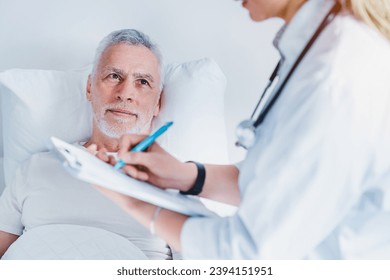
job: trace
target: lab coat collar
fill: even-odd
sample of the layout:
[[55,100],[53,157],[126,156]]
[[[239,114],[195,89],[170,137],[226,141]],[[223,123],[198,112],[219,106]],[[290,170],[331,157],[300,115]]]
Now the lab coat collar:
[[276,35],[274,42],[275,47],[277,48],[281,56],[284,66],[290,68],[309,40],[323,19],[333,6],[335,2],[334,0],[308,0],[298,11],[294,16],[289,23],[283,26]]

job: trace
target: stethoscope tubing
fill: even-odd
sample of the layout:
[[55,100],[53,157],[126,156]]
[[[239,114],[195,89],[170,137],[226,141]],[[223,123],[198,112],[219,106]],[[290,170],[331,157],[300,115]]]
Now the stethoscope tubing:
[[[284,79],[281,83],[279,87],[276,88],[276,92],[271,98],[270,102],[266,105],[260,113],[257,119],[253,121],[254,117],[268,90],[277,76],[282,60],[280,60],[275,68],[272,73],[266,86],[261,95],[249,120],[245,120],[241,122],[237,129],[237,131],[241,130],[241,133],[237,135],[238,139],[235,145],[246,148],[250,148],[243,142],[249,142],[243,139],[239,139],[244,135],[253,134],[253,139],[255,132],[256,128],[261,125],[272,108],[280,96],[291,77],[303,59],[310,49],[327,25],[331,23],[336,16],[340,11],[342,7],[341,3],[336,2],[332,8],[324,18],[304,48],[301,52],[291,68]],[[242,130],[251,130],[247,133],[242,133]]]
[[[264,108],[257,119],[254,123],[254,129],[262,123],[269,112],[281,94],[286,85],[297,68],[303,59],[317,39],[321,33],[325,28],[335,17],[341,9],[341,4],[337,2],[326,16],[317,29],[306,45],[289,71],[286,77],[282,82],[281,86],[277,90],[268,104],[268,106]],[[275,69],[279,68],[279,62]]]

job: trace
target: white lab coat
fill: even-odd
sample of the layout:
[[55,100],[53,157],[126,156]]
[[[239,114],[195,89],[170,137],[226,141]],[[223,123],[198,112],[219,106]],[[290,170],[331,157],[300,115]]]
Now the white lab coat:
[[[241,195],[241,203],[238,211],[234,216],[226,218],[189,218],[183,227],[181,238],[184,259],[303,259],[308,258],[331,259],[390,258],[390,51],[390,44],[378,31],[358,21],[346,12],[341,12],[323,32],[294,74],[262,125],[256,131],[256,141],[240,168],[239,184]],[[286,28],[278,45],[284,60],[280,73],[282,79],[322,19],[333,5],[334,0],[310,0],[302,7]]]

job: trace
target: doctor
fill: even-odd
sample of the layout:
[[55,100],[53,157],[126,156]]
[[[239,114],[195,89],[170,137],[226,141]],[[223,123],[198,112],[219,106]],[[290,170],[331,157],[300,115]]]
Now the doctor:
[[[351,259],[390,258],[390,24],[390,6],[388,0],[349,0],[336,2],[332,0],[247,0],[242,3],[254,21],[261,21],[274,17],[283,18],[286,24],[276,36],[275,45],[282,56],[273,76],[278,76],[276,88],[267,98],[262,98],[250,120],[242,122],[238,130],[239,145],[248,149],[246,159],[236,166],[204,165],[192,162],[182,163],[164,151],[158,144],[153,144],[146,153],[128,153],[129,149],[145,137],[131,134],[122,138],[119,157],[129,164],[124,169],[132,177],[150,182],[162,188],[174,187],[186,194],[196,194],[239,205],[236,214],[226,218],[192,218],[104,189],[100,189],[153,233],[164,239],[187,259]],[[144,166],[140,170],[133,166]]]

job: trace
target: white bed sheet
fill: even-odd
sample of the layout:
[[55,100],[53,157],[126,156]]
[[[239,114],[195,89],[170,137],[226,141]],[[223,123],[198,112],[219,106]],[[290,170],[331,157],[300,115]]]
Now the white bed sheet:
[[32,260],[75,260],[79,259],[88,260],[142,260],[147,258],[141,250],[128,240],[121,236],[105,230],[86,226],[61,224],[53,224],[51,225],[41,226],[28,231],[21,235],[9,248],[2,258],[3,259]]

